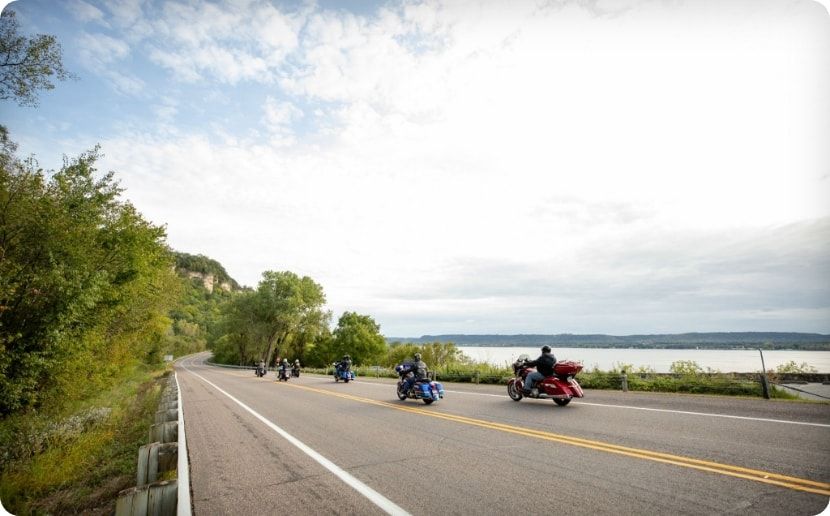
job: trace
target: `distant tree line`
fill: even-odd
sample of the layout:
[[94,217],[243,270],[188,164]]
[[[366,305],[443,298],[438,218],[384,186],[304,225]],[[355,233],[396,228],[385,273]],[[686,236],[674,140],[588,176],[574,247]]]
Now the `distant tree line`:
[[696,348],[715,349],[752,348],[776,349],[830,350],[830,335],[788,332],[713,332],[705,333],[663,334],[618,336],[599,334],[554,334],[550,335],[536,334],[501,335],[495,334],[469,335],[464,334],[442,335],[426,335],[416,338],[390,338],[389,341],[405,342],[419,344],[437,341],[451,341],[460,346],[508,346],[525,347],[546,345],[565,347],[632,348],[692,349]]

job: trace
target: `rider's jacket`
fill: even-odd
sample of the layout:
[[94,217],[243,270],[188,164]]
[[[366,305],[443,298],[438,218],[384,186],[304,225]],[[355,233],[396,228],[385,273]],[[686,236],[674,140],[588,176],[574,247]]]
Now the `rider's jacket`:
[[338,363],[338,367],[340,370],[347,371],[350,369],[351,364],[351,360],[344,360]]
[[414,375],[417,379],[424,379],[428,377],[428,372],[427,365],[422,361],[417,361],[412,363],[412,367],[411,370]]
[[556,360],[552,353],[542,353],[537,359],[526,364],[529,367],[536,367],[537,371],[547,377],[553,375],[553,370]]

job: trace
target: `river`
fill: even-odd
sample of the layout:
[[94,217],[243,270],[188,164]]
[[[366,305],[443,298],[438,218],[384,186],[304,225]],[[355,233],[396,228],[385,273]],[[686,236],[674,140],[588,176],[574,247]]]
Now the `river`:
[[[572,348],[554,348],[553,352],[558,360],[573,360],[582,362],[587,369],[609,370],[622,364],[632,365],[635,371],[640,366],[649,367],[660,373],[670,372],[670,367],[673,362],[682,360],[695,362],[705,370],[709,368],[722,372],[756,372],[762,369],[759,350],[640,349]],[[767,370],[774,369],[779,365],[792,361],[798,364],[806,363],[817,369],[819,373],[830,373],[830,351],[770,350],[763,350],[763,356]],[[540,347],[458,347],[463,353],[477,361],[500,366],[511,363],[521,354],[526,354],[535,359],[540,353]]]

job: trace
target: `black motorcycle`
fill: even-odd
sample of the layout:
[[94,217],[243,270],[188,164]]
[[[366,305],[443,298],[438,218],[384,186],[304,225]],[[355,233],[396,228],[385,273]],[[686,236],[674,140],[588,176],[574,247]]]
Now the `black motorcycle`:
[[267,372],[267,368],[266,368],[262,366],[257,366],[255,369],[255,373],[257,377],[264,377]]
[[293,377],[297,377],[297,379],[300,375],[300,367],[295,365],[295,366],[292,367],[291,372],[291,376]]

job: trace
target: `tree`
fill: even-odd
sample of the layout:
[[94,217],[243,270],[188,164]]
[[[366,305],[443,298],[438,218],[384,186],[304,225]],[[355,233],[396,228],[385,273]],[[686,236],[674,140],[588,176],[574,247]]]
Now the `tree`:
[[60,171],[46,175],[33,160],[19,161],[11,152],[14,147],[1,130],[2,148],[0,155],[0,416],[48,401],[78,398],[117,377],[126,365],[135,360],[159,361],[169,323],[167,316],[177,280],[172,271],[172,256],[166,244],[164,229],[146,222],[130,203],[120,200],[121,191],[110,172],[96,179],[97,148],[73,160],[66,160]]
[[20,106],[38,106],[37,90],[50,90],[55,87],[51,79],[65,80],[74,76],[64,68],[62,61],[62,49],[54,36],[41,34],[31,38],[18,34],[19,25],[14,11],[6,8],[0,17],[0,100],[16,99]]
[[301,277],[290,271],[265,271],[256,291],[256,307],[260,329],[264,342],[261,357],[269,363],[274,353],[284,355],[291,340],[303,336],[313,335],[321,331],[328,321],[328,313],[321,310],[326,300],[322,287],[307,276]]
[[245,363],[252,361],[264,360],[269,363],[274,355],[284,356],[293,351],[293,357],[300,357],[308,344],[314,341],[327,330],[330,314],[322,309],[325,299],[322,287],[308,277],[301,277],[290,271],[266,271],[256,290],[236,297],[225,307],[222,327],[224,335],[213,349],[218,360]]
[[380,327],[371,316],[346,311],[339,319],[337,326],[333,332],[332,348],[338,357],[348,353],[356,364],[367,364],[372,363],[377,364],[379,359],[385,354],[387,347],[385,339],[380,333]]

